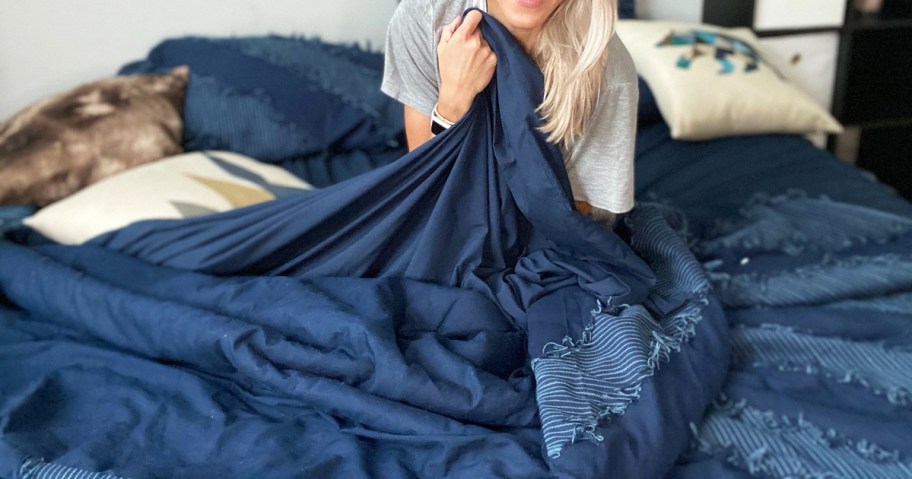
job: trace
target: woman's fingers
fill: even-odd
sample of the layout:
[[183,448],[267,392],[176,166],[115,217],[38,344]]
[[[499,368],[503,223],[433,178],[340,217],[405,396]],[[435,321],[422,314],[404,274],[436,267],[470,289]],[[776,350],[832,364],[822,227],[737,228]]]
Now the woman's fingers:
[[478,10],[473,10],[464,18],[455,33],[460,34],[467,38],[471,35],[476,32],[478,26],[482,20],[483,16]]
[[491,81],[496,64],[496,57],[484,39],[479,25],[483,18],[480,12],[473,11],[461,18],[456,20],[442,29],[441,38],[437,49],[439,79],[438,112],[446,118],[455,121],[469,109],[476,95],[484,89]]
[[441,36],[441,41],[444,43],[448,43],[451,39],[454,34],[459,27],[461,23],[461,16],[457,16],[453,21],[444,27]]
[[490,71],[490,66],[496,64],[496,56],[485,40],[481,37],[480,44],[480,49],[483,61]]

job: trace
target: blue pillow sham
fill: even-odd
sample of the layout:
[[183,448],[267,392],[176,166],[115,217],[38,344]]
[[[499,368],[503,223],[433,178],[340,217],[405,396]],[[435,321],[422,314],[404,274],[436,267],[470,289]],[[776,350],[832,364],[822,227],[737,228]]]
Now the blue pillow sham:
[[[147,59],[124,66],[119,74],[132,74],[165,71],[177,65],[189,65],[191,74],[184,107],[184,147],[186,151],[221,149],[233,151],[267,162],[278,163],[339,152],[363,151],[372,154],[400,148],[404,144],[401,106],[380,91],[383,63],[383,54],[362,50],[356,46],[336,45],[312,39],[269,36],[225,39],[190,37],[166,40],[152,50]],[[333,115],[333,121],[326,121],[325,115]]]

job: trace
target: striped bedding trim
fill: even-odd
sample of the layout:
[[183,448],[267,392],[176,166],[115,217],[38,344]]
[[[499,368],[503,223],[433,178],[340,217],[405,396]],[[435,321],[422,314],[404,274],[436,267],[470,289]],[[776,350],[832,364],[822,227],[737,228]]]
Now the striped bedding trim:
[[629,224],[634,231],[632,242],[634,249],[649,262],[658,279],[653,295],[666,299],[676,298],[680,301],[678,309],[658,319],[642,305],[604,307],[600,303],[594,312],[592,322],[579,339],[565,338],[560,344],[552,343],[545,346],[542,356],[531,361],[537,384],[536,394],[546,450],[549,457],[558,459],[564,447],[579,440],[603,441],[603,437],[597,433],[599,423],[624,413],[629,405],[639,397],[643,381],[655,374],[661,362],[670,360],[673,352],[679,352],[683,344],[693,337],[696,325],[702,318],[703,310],[708,303],[709,282],[700,265],[656,208],[641,206],[635,210]]
[[833,478],[856,479],[904,479],[912,477],[912,461],[907,457],[901,457],[898,451],[889,451],[865,439],[850,438],[805,420],[801,415],[790,417],[750,407],[746,400],[732,401],[724,398],[716,403],[696,433],[696,425],[692,424],[697,448],[704,453],[724,456],[728,462],[756,476],[786,479],[826,479]]
[[827,308],[843,310],[851,310],[855,309],[876,311],[897,314],[912,315],[912,293],[901,293],[893,295],[855,300],[846,300],[824,305]]
[[843,259],[828,259],[820,264],[801,267],[796,269],[764,274],[744,274],[710,273],[715,289],[725,307],[749,307],[766,306],[777,307],[826,303],[853,297],[879,296],[912,289],[912,254],[885,254],[874,256],[855,256]]
[[731,329],[733,362],[758,367],[774,367],[786,371],[820,375],[840,383],[857,384],[877,396],[885,398],[893,405],[912,408],[912,352],[888,349],[881,344],[804,334],[787,327],[776,325],[767,325],[763,327],[736,327]]
[[719,220],[708,236],[714,239],[699,244],[698,251],[704,254],[710,254],[722,250],[735,250],[747,255],[763,252],[783,252],[792,256],[809,252],[837,252],[854,246],[873,243],[883,244],[901,235],[912,232],[912,218],[905,217],[859,205],[833,201],[827,197],[811,198],[801,191],[792,191],[787,194],[774,197],[759,195],[750,200],[737,217]]
[[20,475],[21,479],[124,479],[121,477],[106,473],[92,472],[76,468],[41,461],[33,459],[25,460],[25,462],[20,469]]

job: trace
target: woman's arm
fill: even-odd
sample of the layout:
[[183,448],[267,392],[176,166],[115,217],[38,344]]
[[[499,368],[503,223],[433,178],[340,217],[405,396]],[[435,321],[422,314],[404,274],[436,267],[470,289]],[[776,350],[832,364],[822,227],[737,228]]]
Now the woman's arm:
[[432,138],[433,136],[431,129],[431,119],[427,116],[407,105],[404,105],[404,121],[408,150],[411,151],[417,148]]

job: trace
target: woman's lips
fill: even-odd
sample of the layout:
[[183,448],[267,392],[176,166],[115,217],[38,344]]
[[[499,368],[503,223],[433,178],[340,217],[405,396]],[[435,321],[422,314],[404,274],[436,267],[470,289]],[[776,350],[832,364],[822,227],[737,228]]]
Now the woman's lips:
[[524,8],[533,9],[541,7],[545,2],[545,0],[514,0],[518,5]]

